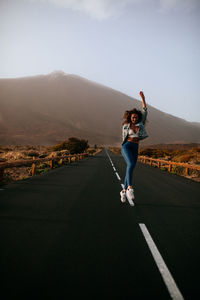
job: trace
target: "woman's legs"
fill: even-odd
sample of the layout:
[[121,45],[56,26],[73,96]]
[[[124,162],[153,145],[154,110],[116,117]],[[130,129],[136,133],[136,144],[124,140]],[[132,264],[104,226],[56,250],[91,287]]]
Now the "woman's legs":
[[137,161],[138,153],[138,144],[130,142],[126,142],[122,147],[122,149],[121,151],[124,158],[127,164],[125,180],[124,181],[124,189],[126,189],[129,187],[127,186],[132,186],[133,175],[133,171]]

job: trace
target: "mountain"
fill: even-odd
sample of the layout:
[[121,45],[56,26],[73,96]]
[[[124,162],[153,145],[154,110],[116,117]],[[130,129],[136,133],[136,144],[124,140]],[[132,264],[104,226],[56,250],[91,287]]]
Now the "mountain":
[[[31,144],[52,145],[69,137],[74,136],[81,138],[88,139],[89,144],[121,145],[121,127],[124,111],[135,107],[142,108],[142,103],[138,100],[128,96],[118,91],[75,75],[67,74],[61,71],[57,71],[47,75],[42,75],[29,77],[10,79],[0,79],[0,144]],[[200,127],[192,123],[163,112],[149,105],[147,97],[147,103],[149,111],[146,127],[149,134],[149,138],[141,142],[145,144],[174,143],[188,143],[192,142],[196,143],[200,143]]]
[[200,122],[192,122],[190,123],[199,128],[200,128]]

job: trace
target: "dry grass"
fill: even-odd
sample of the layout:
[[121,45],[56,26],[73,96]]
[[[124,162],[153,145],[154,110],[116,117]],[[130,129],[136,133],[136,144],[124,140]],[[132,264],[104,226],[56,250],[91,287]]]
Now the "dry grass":
[[[54,151],[49,147],[25,145],[27,146],[0,146],[0,162],[9,162],[7,163],[14,162],[20,160],[25,160],[23,161],[29,160],[34,157],[37,158],[46,158],[61,157],[69,154],[69,150]],[[32,167],[14,167],[12,168],[6,168],[4,171],[4,177],[3,184],[7,183],[11,183],[20,180],[24,180],[32,176]],[[40,163],[37,167],[37,174],[47,173],[50,169],[50,163],[46,162],[44,163]],[[90,147],[87,151],[90,155],[95,155],[103,149]],[[53,167],[59,167],[59,163],[55,163]]]
[[117,147],[109,147],[107,148],[115,154],[121,154],[121,148]]
[[[146,156],[153,158],[166,160],[167,161],[171,161],[183,163],[188,163],[192,165],[199,165],[200,163],[200,148],[198,144],[195,148],[193,143],[192,145],[191,143],[191,148],[189,144],[187,145],[179,145],[181,146],[175,145],[177,146],[169,145],[171,146],[166,145],[166,147],[162,146],[159,148],[157,147],[153,148],[153,146],[149,147],[141,147],[139,151],[139,155]],[[187,177],[185,174],[185,168],[176,166],[175,168],[175,165],[172,169],[172,173],[180,175],[194,180],[198,182],[200,182],[200,171],[196,170],[189,170],[189,174]],[[109,148],[113,153],[117,154],[121,154],[121,148],[117,147],[109,147]],[[168,170],[168,168],[161,168],[164,170]],[[181,149],[176,149],[179,148]]]
[[172,161],[184,163],[199,164],[200,164],[200,147],[196,147],[198,148],[193,148],[185,150],[179,150],[159,149],[155,149],[151,148],[141,149],[139,152],[140,155],[142,155],[154,158],[160,158]]

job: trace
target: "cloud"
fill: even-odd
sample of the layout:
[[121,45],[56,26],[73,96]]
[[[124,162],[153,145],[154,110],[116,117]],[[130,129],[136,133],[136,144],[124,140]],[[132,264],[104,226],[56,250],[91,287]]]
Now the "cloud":
[[91,17],[100,20],[108,18],[117,15],[121,14],[128,5],[131,5],[132,10],[135,5],[142,5],[144,6],[150,3],[154,4],[154,7],[157,7],[157,10],[161,12],[166,12],[174,10],[179,10],[190,11],[194,9],[200,5],[200,0],[28,0],[34,2],[52,3],[58,6],[68,8],[77,11],[81,11],[87,14]]
[[159,0],[160,10],[163,11],[179,10],[190,11],[198,7],[200,3],[200,1],[198,0]]
[[45,3],[52,3],[59,6],[69,8],[78,11],[82,11],[88,14],[93,18],[99,19],[99,20],[108,18],[120,13],[128,4],[138,3],[144,0],[29,0],[33,2],[39,1]]

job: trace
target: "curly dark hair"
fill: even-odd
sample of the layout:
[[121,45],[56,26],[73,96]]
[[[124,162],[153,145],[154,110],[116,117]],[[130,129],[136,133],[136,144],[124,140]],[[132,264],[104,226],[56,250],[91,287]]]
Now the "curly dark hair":
[[125,121],[121,124],[123,125],[129,123],[131,123],[131,115],[133,114],[137,114],[138,116],[138,121],[139,123],[142,119],[142,112],[139,110],[135,108],[134,109],[127,111],[129,110],[125,111],[123,118],[124,120]]

